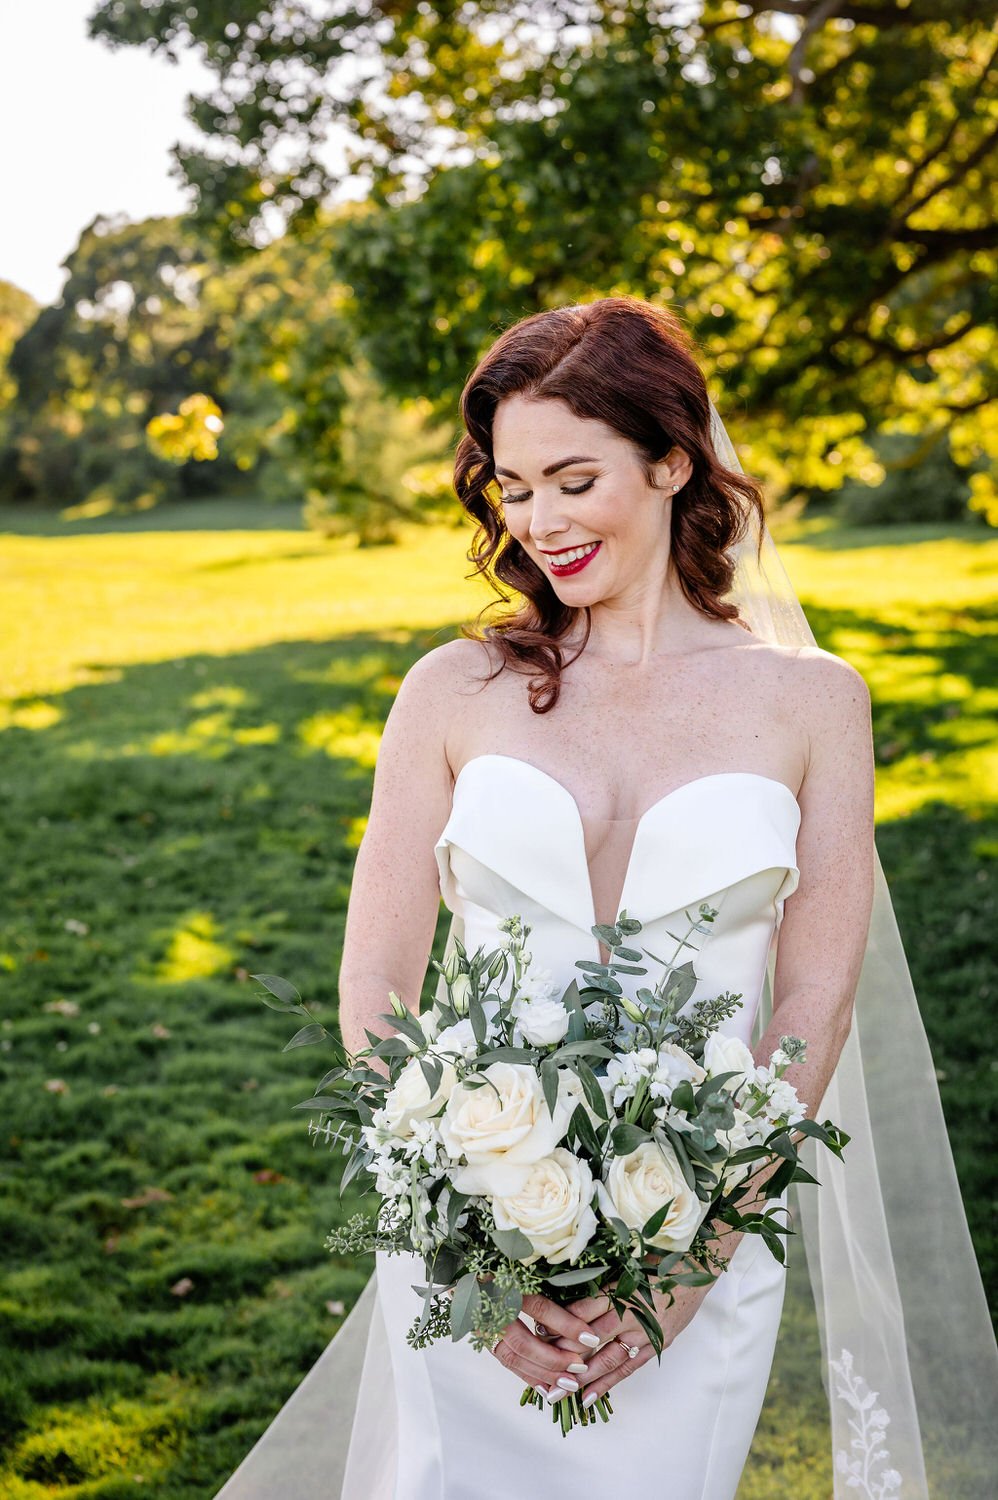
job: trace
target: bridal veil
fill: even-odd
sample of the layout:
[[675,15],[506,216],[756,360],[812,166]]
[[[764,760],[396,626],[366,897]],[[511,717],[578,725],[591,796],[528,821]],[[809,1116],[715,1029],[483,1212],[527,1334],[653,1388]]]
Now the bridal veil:
[[[841,1161],[809,1139],[800,1147],[802,1162],[822,1186],[790,1186],[790,1208],[803,1245],[820,1344],[821,1378],[829,1407],[835,1500],[987,1500],[998,1488],[994,1432],[998,1422],[998,1353],[952,1157],[933,1063],[882,866],[877,855],[873,907],[850,1033],[816,1117],[830,1117],[852,1137]],[[391,1500],[396,1438],[391,1364],[373,1273],[332,1342],[220,1493],[216,1500]],[[755,636],[784,645],[813,646],[815,639],[765,523],[754,519],[734,550],[735,578],[730,598]],[[742,466],[712,402],[712,435],[719,460],[734,471]],[[773,953],[756,1024],[758,1038],[771,1019]],[[452,920],[446,946],[461,935],[460,924]]]

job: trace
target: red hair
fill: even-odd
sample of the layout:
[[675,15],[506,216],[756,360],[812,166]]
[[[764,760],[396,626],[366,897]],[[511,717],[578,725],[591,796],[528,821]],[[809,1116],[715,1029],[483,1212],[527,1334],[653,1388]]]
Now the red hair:
[[[743,537],[753,508],[763,521],[762,489],[758,482],[721,464],[712,446],[709,397],[705,379],[692,354],[693,340],[673,312],[636,298],[608,297],[590,303],[552,309],[529,316],[504,331],[481,360],[464,386],[460,406],[466,433],[456,449],[454,484],[463,507],[479,523],[467,558],[507,604],[506,585],[524,597],[520,606],[483,625],[483,615],[502,606],[493,600],[461,635],[494,643],[502,657],[488,682],[506,667],[536,673],[529,685],[529,702],[534,713],[548,712],[558,700],[564,658],[560,644],[580,611],[561,602],[547,577],[505,527],[496,485],[492,431],[497,405],[509,395],[562,401],[579,419],[597,419],[637,446],[650,484],[654,465],[678,444],[692,461],[692,476],[671,504],[670,564],[686,597],[705,617],[737,621],[737,606],[722,601],[732,584],[734,565],[726,550]],[[591,634],[591,612],[585,605],[587,624],[580,652]]]

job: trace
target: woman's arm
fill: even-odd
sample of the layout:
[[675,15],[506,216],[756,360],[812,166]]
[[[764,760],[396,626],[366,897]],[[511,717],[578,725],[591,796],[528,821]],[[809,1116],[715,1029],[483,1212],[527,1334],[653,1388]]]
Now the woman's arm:
[[[364,1028],[384,1037],[397,1029],[376,1017],[390,1010],[389,991],[394,990],[412,1011],[418,1010],[421,989],[431,954],[441,896],[433,847],[449,816],[453,781],[448,760],[447,730],[454,721],[454,703],[460,667],[467,662],[466,641],[439,646],[415,663],[406,674],[387,719],[380,744],[367,823],[354,866],[339,974],[339,1023],[344,1045],[353,1054],[369,1045]],[[387,1076],[387,1068],[377,1060],[372,1065]]]

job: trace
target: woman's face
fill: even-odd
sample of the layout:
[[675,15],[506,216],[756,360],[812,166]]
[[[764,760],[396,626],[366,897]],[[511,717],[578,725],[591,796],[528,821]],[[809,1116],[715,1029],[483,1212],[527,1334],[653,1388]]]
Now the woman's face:
[[623,594],[636,584],[664,576],[669,556],[669,524],[674,485],[683,486],[692,471],[689,459],[678,447],[655,468],[656,488],[647,482],[637,447],[601,421],[578,418],[560,399],[535,400],[516,395],[499,402],[493,422],[493,451],[505,525],[567,604],[579,607]]

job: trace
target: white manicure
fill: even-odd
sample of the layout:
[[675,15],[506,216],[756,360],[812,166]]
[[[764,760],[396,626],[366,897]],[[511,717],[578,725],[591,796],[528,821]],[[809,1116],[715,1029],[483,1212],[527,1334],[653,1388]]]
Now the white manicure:
[[595,1348],[599,1345],[600,1341],[598,1336],[591,1332],[584,1332],[579,1335],[579,1341]]

